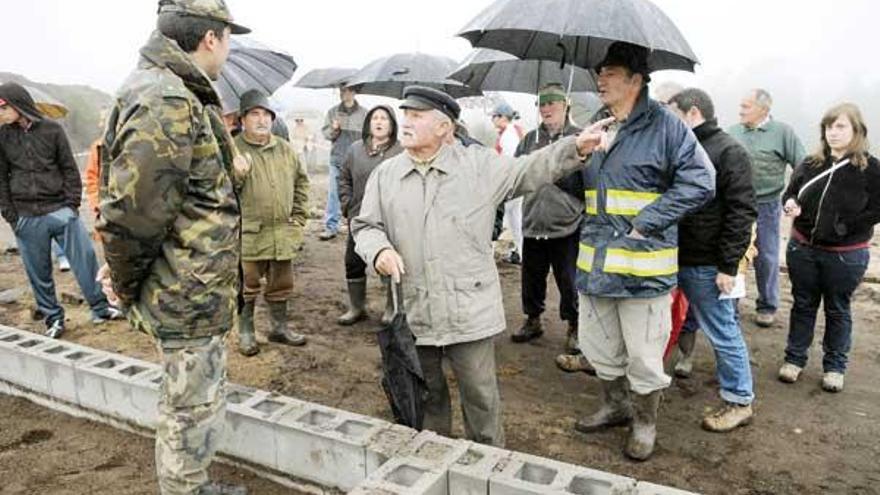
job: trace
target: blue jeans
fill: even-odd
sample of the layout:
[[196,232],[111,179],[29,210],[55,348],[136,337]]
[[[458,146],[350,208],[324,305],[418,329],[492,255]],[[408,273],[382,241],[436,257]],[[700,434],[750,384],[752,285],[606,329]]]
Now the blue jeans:
[[95,280],[99,267],[90,236],[81,221],[71,208],[66,207],[46,215],[35,217],[19,217],[14,230],[21,257],[40,312],[45,316],[47,325],[64,318],[64,308],[58,303],[52,272],[51,244],[54,239],[62,247],[83,294],[95,315],[102,315],[108,311],[108,303],[99,284]]
[[57,241],[53,240],[52,245],[52,253],[56,259],[60,262],[66,261],[66,257],[64,253],[64,249]]
[[813,339],[818,308],[821,301],[825,314],[825,332],[823,340],[823,371],[828,372],[845,372],[852,339],[851,297],[866,272],[870,256],[867,248],[845,252],[834,252],[817,249],[792,240],[787,246],[787,262],[794,300],[791,312],[789,333],[785,356],[786,362],[802,367],[807,363],[809,349]]
[[780,232],[781,210],[781,203],[779,199],[766,202],[760,202],[756,205],[758,210],[756,244],[759,253],[754,261],[755,273],[758,291],[758,298],[756,302],[756,312],[775,314],[779,305]]
[[339,225],[341,217],[341,209],[338,191],[337,181],[340,169],[332,163],[329,166],[329,172],[327,198],[324,221],[325,230],[330,232],[337,233],[339,229]]
[[679,284],[689,301],[689,313],[692,311],[697,323],[704,332],[714,350],[716,361],[716,373],[720,386],[720,396],[727,402],[744,405],[750,404],[754,399],[753,384],[748,351],[736,318],[735,301],[730,299],[718,300],[720,292],[716,285],[717,268],[713,266],[686,266],[681,268],[678,276]]

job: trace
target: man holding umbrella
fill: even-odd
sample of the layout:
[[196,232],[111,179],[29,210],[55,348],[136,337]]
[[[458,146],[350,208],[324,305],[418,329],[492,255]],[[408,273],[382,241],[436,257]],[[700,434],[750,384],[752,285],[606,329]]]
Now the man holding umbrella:
[[647,48],[623,42],[612,43],[602,61],[597,65],[599,93],[606,114],[614,115],[616,123],[609,131],[609,150],[594,153],[584,174],[586,207],[577,263],[580,298],[579,331],[580,348],[595,369],[602,386],[602,405],[596,413],[576,422],[576,430],[589,433],[611,426],[632,425],[624,453],[633,460],[647,460],[654,450],[657,414],[661,393],[671,381],[664,371],[663,355],[671,330],[670,290],[676,285],[677,263],[678,221],[687,213],[694,211],[713,198],[715,181],[713,166],[691,130],[670,112],[648,97],[649,68]]
[[457,102],[447,94],[428,87],[410,86],[404,93],[401,143],[406,151],[380,164],[369,177],[360,213],[352,222],[357,251],[371,267],[399,282],[403,278],[404,308],[417,345],[418,355],[428,392],[425,408],[424,427],[449,436],[451,428],[451,402],[442,362],[448,359],[458,382],[468,439],[498,446],[504,445],[499,392],[496,379],[493,337],[504,330],[505,322],[500,286],[490,239],[497,207],[505,201],[533,191],[581,168],[585,157],[604,142],[604,129],[613,119],[599,121],[577,137],[571,136],[543,149],[516,159],[499,155],[489,148],[463,145],[450,139],[461,110]]
[[133,327],[155,337],[163,368],[156,428],[156,466],[160,491],[163,495],[245,493],[245,489],[209,482],[207,470],[221,441],[225,421],[226,334],[234,325],[239,278],[240,241],[239,207],[232,180],[233,167],[242,167],[241,160],[233,161],[234,145],[230,135],[225,131],[219,109],[220,100],[210,81],[217,79],[229,53],[230,35],[248,33],[248,29],[235,24],[224,0],[160,0],[157,28],[141,50],[139,64],[116,94],[105,133],[99,231],[102,236],[107,263],[99,275],[110,300],[118,299]]
[[360,139],[364,121],[366,117],[366,109],[360,106],[355,97],[356,93],[353,88],[347,87],[343,84],[339,89],[341,103],[328,110],[322,130],[324,137],[332,143],[330,156],[327,201],[324,222],[324,231],[319,235],[319,240],[330,240],[337,235],[341,218],[341,207],[339,199],[337,184],[340,171],[347,152],[352,143]]
[[293,292],[293,260],[302,242],[303,229],[307,220],[309,181],[305,168],[299,161],[293,148],[286,140],[273,134],[272,130],[276,115],[264,93],[255,89],[242,94],[240,111],[243,132],[235,138],[236,147],[249,163],[247,169],[238,175],[238,181],[241,187],[240,200],[242,215],[242,265],[244,281],[244,306],[239,318],[239,353],[251,357],[259,352],[255,337],[254,324],[255,302],[261,291],[261,278],[267,279],[264,296],[269,308],[271,323],[268,341],[297,347],[306,343],[306,337],[288,329],[288,302]]

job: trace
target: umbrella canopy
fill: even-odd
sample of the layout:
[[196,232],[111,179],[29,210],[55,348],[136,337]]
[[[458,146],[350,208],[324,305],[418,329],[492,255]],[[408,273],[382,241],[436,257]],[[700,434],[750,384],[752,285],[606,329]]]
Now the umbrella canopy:
[[648,0],[497,0],[462,29],[458,35],[466,39],[475,47],[502,50],[522,59],[540,59],[562,61],[590,69],[603,60],[609,46],[617,40],[642,46],[651,50],[648,61],[650,70],[675,69],[693,71],[697,58],[687,42],[677,28],[662,10]]
[[451,58],[420,53],[401,53],[375,60],[358,71],[348,82],[348,86],[352,87],[360,93],[391,97],[401,99],[405,87],[416,84],[435,88],[443,91],[455,98],[481,95],[480,91],[466,86],[460,82],[447,78],[459,65]]
[[65,105],[55,98],[44,91],[31,86],[23,86],[34,100],[36,108],[45,116],[54,119],[59,119],[64,117],[68,114],[69,110]]
[[270,95],[285,83],[290,80],[297,66],[292,56],[283,52],[271,49],[251,39],[239,37],[230,39],[230,53],[219,78],[214,84],[217,91],[223,103],[224,112],[239,108],[241,94],[252,89],[259,89]]
[[457,80],[470,87],[486,91],[507,91],[534,94],[546,83],[558,83],[567,85],[571,78],[571,92],[592,92],[597,90],[592,71],[571,65],[560,66],[558,62],[543,60],[521,60],[508,53],[489,49],[477,49],[470,54],[449,77]]
[[405,312],[402,308],[403,298],[400,284],[395,283],[392,293],[395,311],[395,315],[391,323],[381,329],[377,334],[382,360],[383,374],[382,385],[397,423],[420,430],[422,429],[424,417],[424,406],[427,389],[416,349],[414,337],[408,325]]
[[312,89],[318,89],[335,88],[347,82],[357,71],[357,69],[351,68],[324,68],[322,69],[315,69],[307,73],[296,82],[293,86]]

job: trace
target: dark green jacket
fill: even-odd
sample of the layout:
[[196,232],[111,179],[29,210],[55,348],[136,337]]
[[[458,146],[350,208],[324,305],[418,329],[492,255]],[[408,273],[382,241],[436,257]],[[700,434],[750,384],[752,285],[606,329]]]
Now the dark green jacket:
[[728,133],[744,145],[748,151],[752,162],[752,176],[757,202],[778,201],[785,186],[785,172],[787,166],[795,167],[805,158],[806,154],[803,146],[791,127],[783,123],[771,119],[764,124],[755,128],[748,128],[742,124],[738,124],[730,128]]

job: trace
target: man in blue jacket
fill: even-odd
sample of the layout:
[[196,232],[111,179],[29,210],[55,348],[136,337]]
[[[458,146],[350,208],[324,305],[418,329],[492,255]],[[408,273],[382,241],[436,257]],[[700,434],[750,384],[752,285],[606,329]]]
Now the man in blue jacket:
[[648,97],[648,49],[618,41],[610,46],[604,60],[597,65],[599,94],[606,114],[616,117],[616,123],[608,132],[608,151],[594,152],[584,173],[586,215],[581,232],[578,261],[579,319],[580,348],[596,371],[602,387],[602,405],[596,413],[577,422],[576,429],[587,434],[607,427],[632,424],[624,454],[635,460],[647,460],[655,449],[656,421],[661,392],[671,383],[663,368],[663,355],[671,330],[671,289],[677,284],[677,223],[684,215],[701,207],[714,196],[714,168],[692,132],[673,114]]

